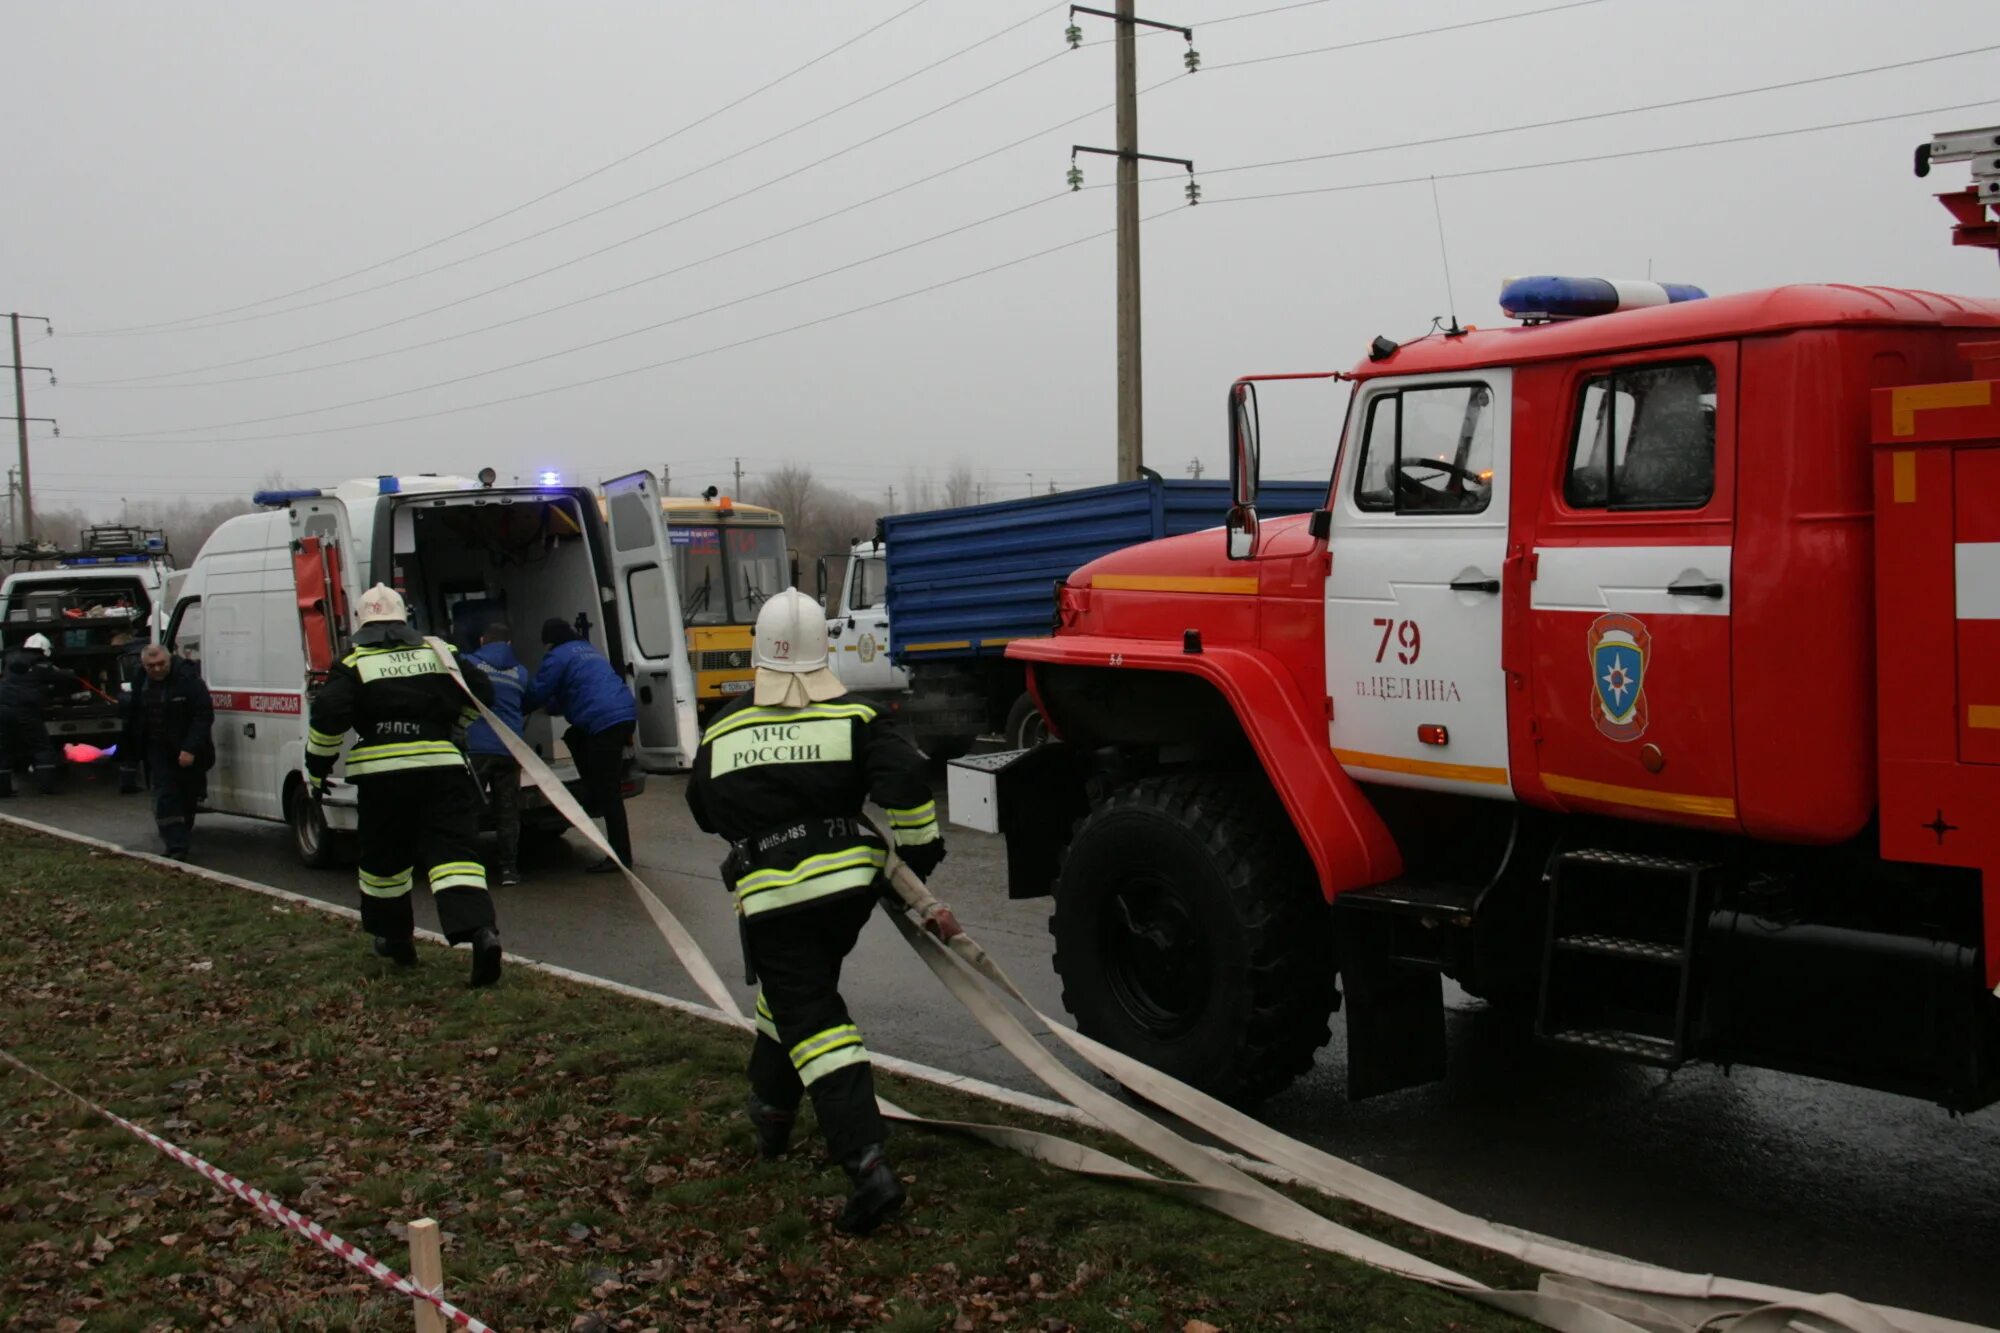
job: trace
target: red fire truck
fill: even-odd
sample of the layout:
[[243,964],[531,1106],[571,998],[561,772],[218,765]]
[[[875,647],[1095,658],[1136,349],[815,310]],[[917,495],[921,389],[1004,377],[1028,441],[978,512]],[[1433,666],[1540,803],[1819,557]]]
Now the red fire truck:
[[[1258,524],[1256,390],[1269,376],[1239,380],[1228,396],[1236,508],[1225,529],[1131,547],[1080,568],[1062,584],[1053,636],[1012,645],[1058,743],[953,766],[953,818],[1006,835],[1013,895],[1055,894],[1052,927],[1066,1004],[1084,1031],[1183,1079],[1242,1102],[1274,1093],[1308,1067],[1336,1009],[1346,1012],[1349,1095],[1368,1096],[1443,1076],[1443,979],[1529,1015],[1545,1041],[1672,1068],[1691,1059],[1770,1067],[1977,1108],[2000,1094],[2000,301],[1859,285],[1800,286],[1703,299],[1685,289],[1547,278],[1509,284],[1517,326],[1376,343],[1347,379],[1353,387],[1324,509]],[[2000,245],[1982,195],[1950,195],[1961,244]],[[2000,188],[2000,130],[1984,131],[1985,152],[1976,189]]]

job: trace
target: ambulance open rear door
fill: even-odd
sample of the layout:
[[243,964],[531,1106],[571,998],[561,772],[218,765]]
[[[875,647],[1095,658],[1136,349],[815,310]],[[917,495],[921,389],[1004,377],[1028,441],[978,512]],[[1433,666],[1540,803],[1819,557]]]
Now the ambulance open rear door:
[[636,756],[641,769],[651,772],[681,771],[691,767],[700,740],[695,701],[695,684],[688,653],[677,575],[654,476],[640,471],[606,483],[603,488],[610,539],[610,562],[616,584],[616,606],[638,706]]

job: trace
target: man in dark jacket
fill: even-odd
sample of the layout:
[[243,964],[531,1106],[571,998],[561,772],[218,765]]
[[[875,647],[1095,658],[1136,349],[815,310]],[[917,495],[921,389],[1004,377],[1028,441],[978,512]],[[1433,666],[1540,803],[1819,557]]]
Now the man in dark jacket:
[[[361,597],[353,650],[334,665],[310,706],[305,764],[316,798],[323,790],[349,730],[358,740],[347,756],[345,773],[358,789],[362,928],[376,937],[376,952],[406,967],[416,964],[411,898],[415,868],[421,861],[434,898],[441,930],[450,943],[472,945],[471,985],[491,985],[501,974],[502,949],[483,864],[476,858],[480,795],[453,732],[478,717],[438,652],[410,627],[402,595],[379,583]],[[467,688],[490,708],[493,693],[483,673],[458,664]]]
[[[503,887],[520,883],[518,851],[520,838],[520,768],[492,727],[482,719],[469,726],[466,741],[473,772],[485,792],[494,819],[498,845],[497,881]],[[467,663],[485,675],[494,692],[491,710],[518,736],[523,730],[523,702],[529,676],[511,649],[511,631],[503,621],[487,623],[480,636],[480,647],[466,658]]]
[[523,710],[530,713],[541,707],[568,720],[564,741],[581,778],[585,810],[604,819],[606,839],[616,855],[590,867],[590,873],[610,873],[633,862],[622,790],[624,749],[631,743],[636,721],[636,706],[631,690],[603,654],[569,623],[552,617],[541,628],[546,652],[527,691]]
[[45,712],[55,695],[78,693],[82,687],[75,673],[55,666],[47,659],[52,646],[46,634],[32,634],[21,647],[7,654],[0,677],[0,798],[14,796],[13,772],[26,759],[41,794],[53,794],[58,771],[58,758],[45,723]]
[[[754,639],[755,693],[718,713],[703,736],[686,796],[696,823],[733,844],[724,868],[743,926],[746,952],[761,982],[756,1008],[757,1035],[749,1063],[749,1116],[761,1153],[772,1158],[785,1152],[799,1102],[809,1092],[831,1155],[845,1167],[853,1187],[836,1226],[852,1234],[867,1234],[903,1204],[905,1190],[884,1156],[886,1128],[876,1103],[868,1052],[838,990],[839,973],[880,893],[887,852],[880,835],[861,818],[864,800],[875,800],[887,813],[900,858],[925,877],[944,859],[944,849],[922,756],[869,705],[839,701],[845,689],[827,666],[826,620],[818,604],[793,589],[773,596],[759,613]],[[938,908],[925,923],[943,939],[959,932],[947,909]]]
[[143,763],[149,779],[157,826],[167,856],[186,860],[198,802],[206,795],[206,774],[215,759],[212,737],[213,707],[209,692],[193,663],[177,660],[162,646],[149,643],[140,654],[141,673],[123,703],[124,727],[120,748],[121,762],[128,771]]

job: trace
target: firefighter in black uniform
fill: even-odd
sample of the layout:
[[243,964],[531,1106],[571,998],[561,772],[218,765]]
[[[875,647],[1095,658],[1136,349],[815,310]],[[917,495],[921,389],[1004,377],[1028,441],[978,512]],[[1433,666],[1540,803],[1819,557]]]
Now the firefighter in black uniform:
[[[860,817],[865,799],[886,810],[901,859],[927,877],[945,855],[922,757],[871,706],[839,700],[845,688],[827,667],[825,616],[816,602],[793,589],[769,599],[755,624],[755,694],[718,713],[703,736],[687,795],[696,823],[733,844],[723,875],[735,894],[748,957],[762,985],[756,1003],[757,1035],[749,1063],[749,1119],[766,1158],[784,1153],[802,1095],[810,1093],[830,1154],[845,1167],[854,1186],[836,1225],[851,1234],[868,1234],[903,1203],[906,1191],[884,1157],[885,1124],[878,1110],[867,1049],[837,989],[840,970],[881,892],[886,850],[880,836]],[[958,932],[948,911],[938,911],[926,924],[943,938]]]
[[[421,863],[435,900],[442,932],[449,942],[472,944],[471,985],[491,985],[500,975],[502,951],[484,868],[476,853],[481,797],[454,734],[478,715],[436,651],[410,627],[402,595],[379,583],[361,598],[354,648],[332,668],[310,709],[306,766],[316,797],[322,793],[349,729],[358,739],[347,757],[346,776],[357,787],[360,843],[359,871],[362,927],[374,936],[376,952],[405,967],[416,964],[411,896],[416,866]],[[461,667],[461,676],[481,701],[491,705],[492,692],[482,673]]]
[[0,797],[14,796],[13,771],[25,757],[42,795],[53,794],[59,767],[56,751],[45,723],[45,711],[58,691],[66,696],[82,691],[79,679],[73,672],[54,666],[48,659],[52,646],[46,634],[32,634],[20,648],[6,654],[0,681]]

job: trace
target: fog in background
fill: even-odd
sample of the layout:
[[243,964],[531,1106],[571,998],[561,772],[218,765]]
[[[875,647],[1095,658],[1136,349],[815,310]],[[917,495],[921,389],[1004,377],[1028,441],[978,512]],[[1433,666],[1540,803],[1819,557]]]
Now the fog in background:
[[[1065,46],[1066,8],[1011,0],[678,0],[674,3],[95,3],[8,6],[7,134],[0,141],[0,307],[51,316],[59,337],[29,326],[31,375],[30,414],[60,418],[62,438],[35,427],[37,506],[110,517],[166,502],[236,500],[273,473],[303,485],[383,472],[495,470],[589,483],[636,468],[669,468],[676,493],[714,485],[756,496],[809,469],[841,528],[884,506],[942,501],[954,475],[983,499],[1110,480],[1115,438],[1112,161],[1085,156],[1086,190],[1067,190],[1071,144],[1113,144],[1111,26],[1083,16],[1084,48]],[[1719,293],[1797,281],[1870,282],[2000,296],[1992,253],[1952,247],[1932,191],[1964,184],[1963,166],[1913,180],[1910,151],[1931,132],[2000,122],[2000,50],[1628,116],[1468,138],[1471,133],[1831,75],[2000,43],[1990,0],[1887,4],[1840,0],[1411,0],[1407,3],[1145,0],[1142,15],[1192,26],[1204,68],[1186,75],[1178,34],[1141,41],[1141,149],[1195,160],[1203,200],[1187,208],[1179,169],[1148,167],[1144,226],[1147,463],[1169,476],[1222,468],[1223,391],[1237,373],[1345,368],[1377,333],[1408,340],[1453,309],[1465,323],[1495,324],[1502,276],[1546,272],[1688,281]],[[1266,395],[1266,476],[1324,475],[1342,396],[1326,386]],[[1536,169],[1534,164],[1912,113],[1891,122]],[[1432,175],[1449,245],[1448,290],[1433,210]],[[694,124],[820,55],[804,72]]]

